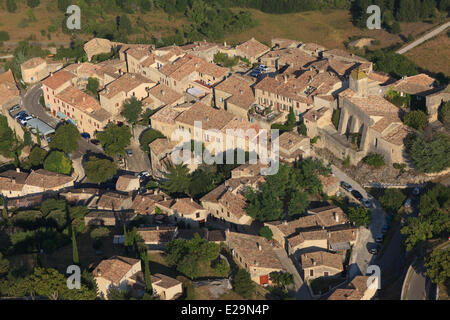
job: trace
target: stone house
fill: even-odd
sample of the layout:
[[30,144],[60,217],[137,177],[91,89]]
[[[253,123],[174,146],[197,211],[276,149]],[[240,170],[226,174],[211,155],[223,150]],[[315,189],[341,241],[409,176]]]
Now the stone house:
[[378,289],[377,287],[376,278],[369,280],[369,276],[356,276],[347,286],[346,288],[340,288],[335,290],[328,298],[328,300],[371,300],[375,295]]
[[323,107],[318,108],[312,108],[306,112],[303,116],[303,123],[305,124],[307,131],[307,136],[312,139],[317,136],[319,136],[319,128],[323,128],[329,125],[331,121],[333,110],[329,108]]
[[168,195],[158,189],[153,189],[155,190],[150,190],[146,193],[142,195],[138,195],[134,198],[133,203],[131,208],[137,213],[143,215],[150,215],[154,214],[159,202],[167,201],[172,199]]
[[167,106],[175,106],[181,104],[185,102],[185,96],[163,84],[159,84],[149,89],[148,95],[152,100],[152,102],[149,109],[156,109],[160,107]]
[[245,78],[237,75],[232,75],[214,87],[214,93],[215,105],[217,108],[225,110],[234,115],[248,120],[248,113],[250,109],[255,101],[255,97],[252,88],[251,89],[252,82]]
[[120,175],[116,183],[116,189],[117,191],[126,192],[130,192],[138,190],[140,187],[140,180],[138,177],[130,175]]
[[132,276],[141,270],[141,260],[120,256],[115,256],[101,261],[92,272],[92,274],[98,286],[99,295],[106,299],[110,288],[115,287],[123,291],[128,288],[128,283]]
[[[20,103],[20,92],[18,88],[13,74],[10,69],[0,75],[0,102],[1,112],[6,114],[8,109],[14,105]],[[10,121],[8,118],[8,124]],[[11,125],[8,126],[12,127]]]
[[229,248],[231,249],[233,258],[239,266],[246,269],[250,273],[251,279],[260,285],[267,285],[271,283],[269,275],[272,272],[279,272],[283,271],[283,267],[278,257],[270,243],[263,237],[247,234],[238,233],[227,230],[226,233],[226,242]]
[[100,193],[100,189],[92,188],[74,188],[60,193],[60,196],[66,199],[67,202],[79,205],[87,205],[94,197],[99,195]]
[[100,105],[114,117],[119,116],[122,110],[123,103],[127,99],[134,97],[138,100],[142,100],[148,96],[148,91],[157,84],[139,74],[131,73],[127,73],[116,80],[107,85],[103,90],[99,92],[100,101]]
[[22,78],[25,83],[32,84],[36,83],[42,80],[48,76],[52,73],[58,71],[63,67],[63,63],[59,62],[51,62],[39,57],[35,57],[28,60],[22,63],[20,67],[21,67]]
[[[168,276],[158,273],[150,275],[153,292],[157,294],[160,300],[175,300],[181,296],[183,292],[182,282]],[[145,280],[143,271],[139,271],[132,275],[128,281],[128,286],[130,286],[135,293],[139,296],[143,295],[145,291]]]
[[256,39],[252,37],[251,39],[247,41],[236,46],[235,49],[236,55],[243,57],[247,59],[253,64],[253,63],[257,63],[259,58],[270,50],[270,48],[256,40]]
[[93,211],[88,213],[84,218],[85,225],[90,226],[88,225],[103,226],[120,226],[128,224],[132,220],[136,217],[136,213],[131,212],[101,211]]
[[294,132],[283,132],[279,137],[279,154],[280,160],[286,161],[291,163],[303,158],[306,158],[310,156],[310,139],[299,134]]
[[39,169],[31,172],[27,177],[24,184],[22,191],[24,195],[36,193],[40,193],[48,191],[58,191],[70,187],[74,186],[74,179],[70,176],[48,171],[43,169]]
[[84,44],[84,50],[88,58],[88,61],[91,61],[92,57],[99,54],[106,53],[110,53],[113,47],[113,43],[110,40],[101,38],[94,38]]
[[145,244],[149,250],[163,250],[168,242],[172,241],[176,238],[178,231],[178,227],[166,226],[158,226],[154,227],[138,228],[136,233],[141,236]]
[[339,276],[343,271],[342,255],[335,254],[324,251],[305,253],[301,255],[301,265],[304,272],[304,276],[305,282],[318,278],[325,277]]
[[113,192],[107,192],[103,194],[97,199],[93,199],[88,206],[90,207],[94,207],[98,210],[119,211],[127,210],[131,209],[132,205],[132,197],[128,195],[121,194]]
[[324,251],[326,250],[328,246],[327,231],[323,229],[318,229],[320,230],[301,231],[291,237],[287,238],[287,251],[289,255],[294,257],[298,259],[301,256],[299,255],[307,252]]

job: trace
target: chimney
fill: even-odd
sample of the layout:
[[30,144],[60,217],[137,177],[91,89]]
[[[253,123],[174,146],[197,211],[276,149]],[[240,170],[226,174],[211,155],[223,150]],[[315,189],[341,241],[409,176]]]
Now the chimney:
[[287,82],[287,77],[288,76],[284,75],[283,78],[285,85]]
[[84,103],[86,99],[84,95],[83,97],[83,101]]
[[311,259],[314,266],[316,266],[316,261],[313,259]]
[[73,104],[74,102],[74,98],[72,96],[71,101]]
[[164,90],[161,90],[161,95],[164,96],[165,92]]
[[209,121],[209,117],[207,116],[206,118],[206,122],[208,122]]
[[338,212],[333,212],[334,218],[336,222],[339,222],[339,217],[337,213]]
[[243,93],[243,90],[241,89],[240,88],[239,92],[242,96]]
[[260,243],[257,242],[257,246],[259,251],[262,251],[262,247],[261,247]]
[[193,202],[193,198],[190,198],[190,201]]
[[17,168],[16,169],[17,174],[18,173],[22,172],[21,171],[19,167]]
[[284,220],[283,223],[283,225],[287,225],[288,224],[287,220]]
[[225,41],[223,45],[224,45],[225,48],[227,46],[227,42]]

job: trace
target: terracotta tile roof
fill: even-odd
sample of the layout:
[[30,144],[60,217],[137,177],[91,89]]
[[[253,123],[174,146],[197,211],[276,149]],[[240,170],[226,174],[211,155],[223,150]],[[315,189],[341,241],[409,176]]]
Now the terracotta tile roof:
[[165,85],[160,83],[149,90],[149,95],[154,98],[159,100],[164,103],[164,104],[169,105],[173,104],[182,98],[183,98],[183,95],[179,93]]
[[359,300],[364,296],[361,293],[353,289],[336,289],[328,298],[328,300]]
[[186,54],[186,55],[174,61],[173,63],[163,66],[159,71],[163,74],[176,80],[181,81],[193,73],[196,72],[212,76],[217,80],[225,76],[229,73],[229,69],[227,68],[220,67],[214,64],[207,62],[200,58],[190,54]]
[[228,100],[228,102],[248,110],[255,101],[255,97],[253,91],[251,87],[252,83],[246,79],[236,75],[232,75],[222,82],[215,86],[215,90],[226,92],[227,94],[231,96]]
[[48,171],[43,169],[39,169],[31,172],[28,176],[25,182],[26,185],[34,186],[49,189],[49,188],[64,187],[66,183],[69,183],[73,181],[73,177],[65,175]]
[[139,178],[135,176],[131,175],[120,175],[116,183],[116,190],[122,191],[126,191],[129,186],[132,182],[137,180],[139,183]]
[[294,248],[305,241],[324,240],[328,239],[327,238],[327,231],[325,230],[317,230],[313,231],[307,231],[301,232],[287,239],[288,243]]
[[399,124],[396,128],[390,131],[383,135],[383,139],[395,145],[396,145],[400,146],[404,144],[404,141],[407,136],[412,132],[412,130],[406,126],[402,124]]
[[34,57],[22,63],[21,66],[24,69],[28,69],[35,68],[35,67],[40,65],[47,62],[46,61],[46,60],[40,57]]
[[154,85],[154,82],[144,77],[139,74],[131,73],[127,73],[120,77],[116,80],[107,85],[105,89],[99,92],[100,95],[104,96],[109,99],[113,98],[115,96],[121,92],[127,93],[135,89],[143,84],[148,85],[145,87],[150,87]]
[[0,173],[0,190],[9,191],[9,190],[14,191],[22,191],[24,185],[28,176],[28,174],[27,173],[19,172],[13,170],[9,170],[4,172]]
[[296,49],[289,49],[284,53],[281,56],[279,60],[279,65],[283,65],[288,64],[293,67],[299,69],[312,62],[317,60],[317,58],[306,53],[303,50],[295,48]]
[[236,50],[242,51],[246,56],[253,57],[258,57],[265,53],[265,52],[270,50],[270,48],[253,38],[251,38],[251,39],[241,44],[236,46]]
[[362,97],[352,96],[348,97],[349,100],[368,115],[371,116],[384,116],[388,115],[392,117],[394,116],[398,116],[399,109],[394,105],[382,97],[382,96],[373,95],[366,97]]
[[329,109],[325,107],[323,107],[319,109],[311,109],[306,112],[303,116],[303,118],[309,120],[307,121],[315,122],[319,120]]
[[175,202],[171,205],[171,209],[176,210],[176,211],[185,215],[191,215],[195,213],[200,210],[205,210],[205,209],[191,198],[180,198],[175,200]]
[[77,108],[85,113],[90,114],[97,110],[102,109],[99,103],[96,99],[80,90],[71,86],[70,86],[65,89],[56,95],[57,98],[72,106]]
[[121,256],[114,256],[110,258],[102,261],[101,261],[93,271],[93,277],[101,277],[106,279],[112,282],[113,284],[118,285],[126,274],[128,273],[135,264],[140,263],[140,260]]
[[182,112],[182,111],[172,107],[173,106],[166,106],[157,111],[157,112],[150,117],[151,121],[156,121],[168,124],[175,124],[175,120]]
[[245,197],[240,194],[236,194],[232,193],[230,189],[223,184],[216,188],[200,199],[202,201],[212,202],[219,203],[226,208],[229,213],[239,220],[243,216],[247,215],[245,209],[247,205]]
[[367,62],[369,61],[352,53],[339,49],[331,49],[333,50],[328,50],[323,53],[324,56],[333,56],[338,58],[340,57],[355,60],[353,61],[363,62]]
[[287,222],[288,221],[280,221],[268,222],[265,224],[271,225],[279,229],[282,234],[286,237],[291,236],[305,229],[312,228],[316,227],[316,228],[320,227],[320,222],[316,215],[306,215],[298,219]]
[[319,220],[321,225],[327,227],[344,224],[348,223],[349,221],[347,217],[340,207],[332,206],[328,206],[326,207],[322,207],[313,209],[309,209],[308,212],[316,216]]
[[167,227],[161,227],[157,226],[159,227],[138,228],[137,233],[141,236],[145,243],[150,243],[155,244],[166,243],[173,240],[178,229],[177,227],[165,226]]
[[231,249],[238,253],[238,255],[244,259],[249,267],[252,268],[258,267],[265,268],[282,270],[283,268],[281,262],[270,244],[265,238],[258,236],[226,231],[226,238]]
[[287,150],[291,150],[292,148],[296,146],[300,143],[305,139],[309,141],[309,138],[293,132],[283,132],[279,137],[279,147]]
[[328,241],[330,245],[342,243],[352,242],[356,241],[356,240],[358,229],[353,227],[351,228],[340,230],[328,231]]
[[189,109],[180,114],[176,119],[176,122],[184,124],[191,126],[194,126],[194,121],[201,121],[202,127],[203,130],[214,129],[220,130],[235,117],[224,110],[219,110],[212,107],[206,105],[201,102],[197,102]]
[[149,144],[149,148],[151,151],[157,155],[162,155],[170,152],[176,145],[176,143],[171,141],[166,138],[158,138]]
[[301,264],[303,269],[308,268],[319,266],[324,266],[336,269],[340,271],[343,271],[342,255],[330,253],[325,251],[320,251],[316,252],[306,253],[301,255]]
[[409,77],[405,77],[397,81],[391,85],[394,90],[414,95],[415,94],[419,94],[425,92],[434,88],[433,85],[435,79],[430,77],[424,73]]
[[98,201],[97,206],[100,208],[108,209],[113,210],[117,210],[121,208],[124,201],[131,198],[130,196],[126,195],[124,195],[112,192],[107,192],[102,195]]
[[54,90],[58,89],[59,87],[67,82],[72,80],[75,76],[69,72],[64,70],[60,70],[42,81],[42,84],[45,85]]
[[112,46],[112,44],[110,40],[101,38],[94,38],[84,44],[84,49],[86,52],[92,50],[103,47],[103,48],[107,47],[111,48]]
[[[160,287],[167,289],[174,287],[182,283],[182,282],[179,281],[175,279],[159,273],[155,274],[150,274],[151,279],[151,283]],[[136,273],[130,278],[133,280],[139,285],[145,288],[145,283],[144,272],[140,271]]]
[[163,201],[166,199],[171,199],[168,195],[162,192],[158,191],[155,191],[158,193],[139,195],[137,195],[133,201],[132,207],[131,208],[136,212],[144,214],[148,214],[153,213],[154,210],[158,203]]
[[318,44],[314,43],[306,43],[301,47],[304,49],[308,51],[314,51],[318,50],[321,51],[326,50],[326,48]]

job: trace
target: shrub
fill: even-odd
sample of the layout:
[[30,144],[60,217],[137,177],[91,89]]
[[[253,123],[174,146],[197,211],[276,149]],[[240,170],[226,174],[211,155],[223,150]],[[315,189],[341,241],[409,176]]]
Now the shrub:
[[9,34],[7,33],[9,32],[4,31],[0,31],[0,41],[8,41],[10,38]]
[[404,123],[409,126],[417,130],[423,130],[427,124],[428,123],[426,114],[423,111],[419,110],[415,110],[408,113],[404,116]]
[[273,235],[273,234],[270,228],[266,226],[263,226],[259,231],[259,235],[265,238],[269,241],[272,239]]
[[245,270],[243,269],[239,269],[235,276],[233,280],[233,287],[234,291],[240,295],[245,298],[250,299],[254,290],[254,284],[249,273]]
[[382,166],[385,165],[385,161],[383,155],[375,153],[371,153],[363,159],[364,162],[369,165],[377,168]]

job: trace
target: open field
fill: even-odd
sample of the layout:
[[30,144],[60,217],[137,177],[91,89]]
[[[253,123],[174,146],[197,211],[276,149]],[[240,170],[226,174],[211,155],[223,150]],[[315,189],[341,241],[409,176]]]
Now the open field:
[[[380,41],[380,44],[373,47],[384,47],[392,45],[398,42],[403,42],[402,38],[398,35],[394,35],[389,33],[384,30],[361,30],[351,24],[351,17],[349,12],[345,10],[335,10],[313,11],[285,14],[269,14],[256,10],[250,9],[254,18],[258,24],[254,27],[244,32],[227,36],[226,41],[230,43],[242,42],[252,37],[269,44],[271,39],[277,37],[294,39],[306,42],[316,42],[328,48],[344,48],[343,42],[353,36],[366,36]],[[402,35],[407,36],[410,34],[415,36],[434,27],[436,24],[420,22],[416,23],[401,23]]]
[[450,38],[445,31],[436,37],[405,53],[405,55],[412,60],[421,67],[430,71],[435,72],[442,72],[448,76],[450,76],[450,65],[449,61],[450,53]]

